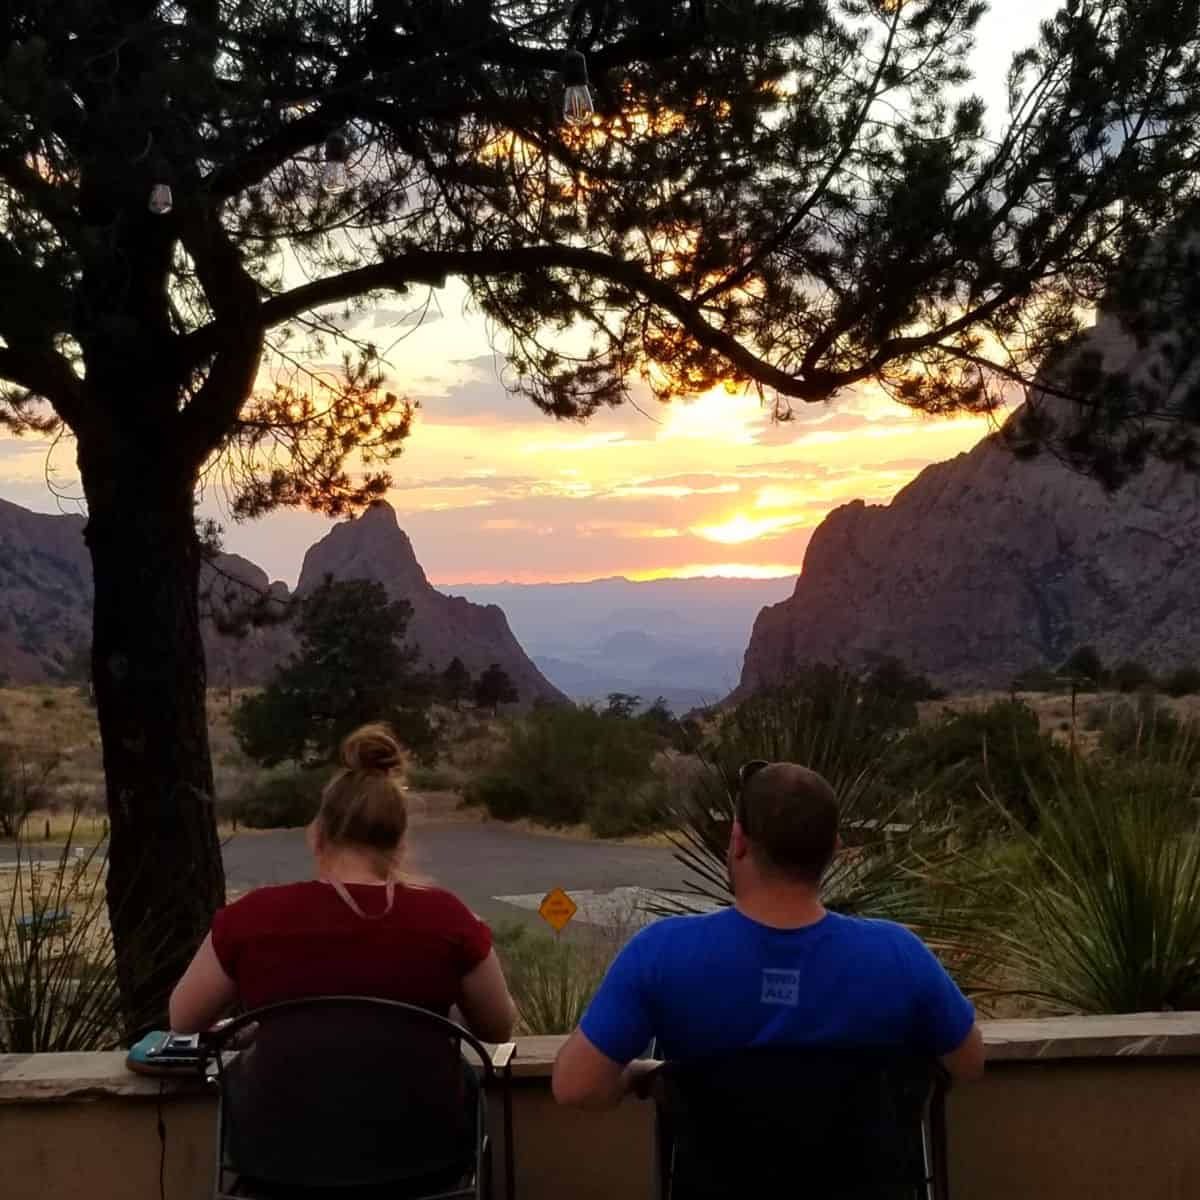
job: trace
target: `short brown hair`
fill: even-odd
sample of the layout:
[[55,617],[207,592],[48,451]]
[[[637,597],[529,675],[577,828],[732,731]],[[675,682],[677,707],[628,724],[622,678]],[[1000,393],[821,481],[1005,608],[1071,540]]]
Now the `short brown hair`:
[[747,764],[755,770],[745,770],[736,805],[737,818],[748,841],[766,864],[782,873],[816,885],[831,862],[836,849],[838,833],[838,807],[836,795],[831,785],[818,773],[793,762]]
[[400,775],[405,753],[387,725],[376,723],[362,726],[347,736],[340,746],[341,768],[324,788],[315,824],[320,840],[329,846],[348,847],[375,852],[380,858],[381,875],[391,867],[407,829],[407,806]]

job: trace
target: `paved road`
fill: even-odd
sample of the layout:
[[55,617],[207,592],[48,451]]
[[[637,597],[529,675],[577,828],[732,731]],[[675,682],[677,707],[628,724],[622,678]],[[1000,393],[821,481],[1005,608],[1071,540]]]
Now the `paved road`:
[[[497,898],[541,895],[557,886],[574,893],[605,893],[613,889],[637,888],[656,892],[680,890],[686,877],[669,849],[577,840],[531,833],[498,823],[437,820],[416,822],[409,832],[409,870],[455,893],[487,921],[537,921],[528,904],[512,905]],[[302,829],[234,834],[223,847],[229,890],[240,892],[262,885],[312,878],[312,863]],[[34,857],[58,858],[61,847],[29,847]],[[0,850],[0,870],[13,854],[6,848]]]
[[[671,891],[683,885],[684,873],[669,849],[574,840],[525,832],[495,823],[437,822],[417,825],[410,830],[409,869],[456,893],[486,920],[529,919],[528,911],[497,901],[497,897],[546,892],[557,885],[569,890],[605,891],[622,886]],[[224,853],[228,885],[236,890],[312,877],[312,866],[302,830],[241,834],[228,841]]]

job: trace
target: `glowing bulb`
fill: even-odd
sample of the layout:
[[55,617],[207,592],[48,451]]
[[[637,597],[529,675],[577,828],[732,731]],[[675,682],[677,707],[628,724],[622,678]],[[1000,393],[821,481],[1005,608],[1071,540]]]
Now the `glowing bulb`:
[[331,194],[337,194],[345,191],[349,186],[350,182],[349,173],[344,163],[336,161],[331,161],[326,163],[322,171],[321,182],[324,191]]
[[563,65],[564,101],[563,116],[567,123],[578,126],[589,124],[594,113],[594,106],[589,88],[586,61],[585,56],[579,51],[570,51],[564,57]]
[[167,184],[159,182],[153,186],[149,198],[148,205],[150,212],[156,215],[165,215],[171,213],[173,206],[173,196],[171,187]]
[[325,191],[332,194],[343,192],[349,187],[350,177],[347,165],[350,149],[348,138],[343,134],[332,134],[325,142],[324,151],[325,164],[321,177],[322,186]]

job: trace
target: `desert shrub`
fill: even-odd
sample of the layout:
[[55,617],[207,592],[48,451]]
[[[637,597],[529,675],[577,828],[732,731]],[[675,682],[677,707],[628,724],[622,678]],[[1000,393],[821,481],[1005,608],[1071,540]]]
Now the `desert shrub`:
[[[104,885],[105,859],[99,849],[75,847],[69,837],[58,858],[47,862],[32,857],[19,844],[14,867],[4,873],[0,896],[0,1053],[76,1052],[114,1049],[121,1045],[126,1021],[117,980]],[[56,913],[70,913],[67,921],[55,920]]]
[[924,804],[941,804],[959,814],[992,815],[988,797],[1026,825],[1035,818],[1029,786],[1044,787],[1065,767],[1070,755],[1041,730],[1036,712],[1020,701],[1005,700],[978,711],[946,712],[938,719],[907,732],[888,756],[882,772],[889,787],[899,795],[920,795]]
[[1078,687],[1098,688],[1108,681],[1108,672],[1095,646],[1088,645],[1075,649],[1064,663],[1060,672],[1070,680],[1074,680]]
[[57,756],[43,757],[37,760],[27,757],[12,746],[0,745],[0,838],[11,839],[18,837],[22,825],[31,812],[47,804],[52,796],[51,782],[59,764]]
[[1107,1013],[1189,1010],[1200,1006],[1200,839],[1196,838],[1190,780],[1178,775],[1173,786],[1138,786],[1138,774],[1113,770],[1111,764],[1076,762],[1070,774],[1033,798],[1037,817],[1035,831],[1013,827],[1019,854],[1002,880],[1004,888],[986,941],[1010,992],[1030,997],[1045,1007],[1064,1012]]
[[1112,672],[1111,681],[1116,688],[1123,693],[1129,693],[1148,688],[1153,688],[1155,684],[1155,677],[1152,671],[1142,662],[1128,660],[1118,665]]
[[599,931],[583,940],[567,939],[532,929],[526,925],[513,923],[496,928],[494,939],[519,1015],[519,1032],[526,1035],[564,1034],[574,1031],[603,979],[604,974],[625,937],[618,930]]
[[308,824],[315,816],[320,803],[321,792],[329,777],[329,772],[320,770],[300,770],[281,775],[260,778],[249,784],[238,799],[236,813],[238,820],[247,827],[260,829],[301,827]]
[[1065,690],[1067,683],[1060,674],[1048,666],[1039,665],[1030,667],[1013,678],[1011,687],[1014,692],[1054,693]]
[[1191,766],[1200,762],[1200,739],[1192,725],[1182,721],[1168,708],[1157,701],[1153,695],[1145,694],[1132,703],[1125,701],[1111,706],[1100,729],[1100,750],[1110,757],[1133,757],[1174,763],[1179,766]]
[[405,774],[405,782],[412,790],[429,792],[458,791],[463,785],[463,777],[461,772],[448,765],[439,765],[433,766],[417,763],[409,767]]
[[471,798],[501,820],[525,816],[549,825],[592,823],[594,829],[607,835],[637,831],[648,827],[650,808],[647,797],[652,778],[652,761],[663,742],[641,718],[604,713],[585,705],[539,705],[510,725],[507,743],[494,767],[470,788]]
[[1165,677],[1162,684],[1162,688],[1165,693],[1173,697],[1177,697],[1194,694],[1200,691],[1200,669],[1193,665],[1185,665],[1176,669]]
[[502,771],[495,770],[473,779],[464,791],[464,802],[469,805],[482,806],[495,820],[510,821],[528,815],[534,803],[522,785]]

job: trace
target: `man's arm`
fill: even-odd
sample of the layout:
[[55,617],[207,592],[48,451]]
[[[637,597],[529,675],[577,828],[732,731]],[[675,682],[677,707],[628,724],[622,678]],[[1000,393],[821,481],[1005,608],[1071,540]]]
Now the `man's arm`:
[[940,1057],[940,1062],[955,1082],[969,1082],[980,1079],[984,1075],[986,1053],[981,1031],[978,1024],[974,1024],[967,1036],[959,1046],[951,1052]]
[[598,1050],[581,1030],[576,1030],[559,1051],[553,1068],[552,1089],[556,1102],[568,1106],[591,1110],[602,1110],[616,1106],[634,1087],[638,1078],[662,1065],[651,1060],[635,1060],[624,1066]]

